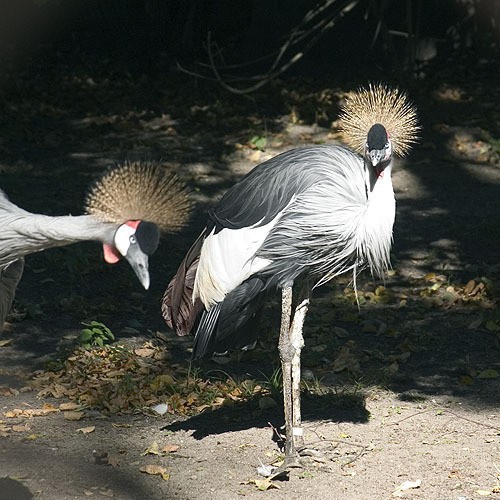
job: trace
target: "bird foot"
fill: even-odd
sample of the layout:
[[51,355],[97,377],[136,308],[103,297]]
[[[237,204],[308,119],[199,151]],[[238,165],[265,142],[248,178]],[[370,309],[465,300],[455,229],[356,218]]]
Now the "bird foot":
[[327,464],[329,461],[322,453],[316,450],[308,448],[302,448],[294,455],[285,457],[283,464],[276,468],[272,472],[272,478],[280,477],[292,469],[297,468],[306,469],[311,466],[313,462],[317,464]]
[[287,468],[302,468],[304,467],[304,463],[302,461],[300,456],[298,455],[293,455],[295,456],[291,456],[285,457],[284,462],[281,467]]
[[293,456],[289,457],[286,457],[281,465],[277,467],[273,467],[271,472],[268,474],[260,474],[265,475],[271,480],[276,478],[281,479],[289,474],[290,469],[297,468],[305,468],[306,464],[302,462],[302,459],[298,456]]
[[302,459],[305,458],[309,458],[313,460],[315,462],[321,463],[325,463],[329,462],[329,461],[323,453],[315,449],[311,448],[304,447],[298,450],[299,455]]
[[317,450],[305,446],[298,449],[289,456],[285,456],[282,464],[278,466],[268,465],[261,464],[257,469],[258,474],[265,477],[270,480],[281,480],[288,479],[288,475],[291,469],[309,469],[313,464],[316,471],[318,466],[321,467],[326,467],[325,471],[331,468],[327,465],[330,461],[324,454]]

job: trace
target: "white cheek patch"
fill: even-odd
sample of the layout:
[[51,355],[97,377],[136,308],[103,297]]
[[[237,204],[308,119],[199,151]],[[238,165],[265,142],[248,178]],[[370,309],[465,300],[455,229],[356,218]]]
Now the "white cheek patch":
[[114,237],[114,243],[116,248],[122,256],[126,256],[127,253],[130,246],[130,238],[135,232],[135,228],[131,227],[126,224],[122,224],[117,230]]
[[386,149],[386,159],[389,159],[392,155],[393,150],[392,145],[392,143],[389,139],[388,144],[388,145]]

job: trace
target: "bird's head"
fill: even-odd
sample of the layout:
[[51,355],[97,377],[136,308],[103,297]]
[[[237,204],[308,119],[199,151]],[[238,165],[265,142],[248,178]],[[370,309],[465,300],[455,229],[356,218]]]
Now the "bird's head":
[[393,154],[403,157],[408,153],[413,145],[418,139],[420,128],[415,108],[408,99],[405,93],[396,88],[392,88],[382,84],[371,84],[366,88],[362,88],[347,95],[341,109],[339,120],[339,126],[345,143],[360,154],[364,154],[365,158],[374,168],[377,175],[383,172]]
[[382,124],[377,123],[370,128],[368,133],[365,148],[365,157],[375,170],[378,178],[392,157],[392,142],[386,129]]
[[113,240],[113,245],[107,244],[103,245],[105,261],[111,264],[118,262],[123,257],[128,261],[145,290],[149,288],[150,280],[148,265],[148,257],[154,253],[158,247],[160,234],[156,224],[144,221],[136,220],[129,221],[119,226],[114,235]]
[[130,264],[144,288],[148,289],[150,281],[148,267],[148,258],[157,248],[159,241],[159,232],[172,233],[181,228],[187,223],[191,209],[191,202],[185,185],[162,165],[154,162],[127,162],[109,170],[94,184],[87,194],[85,202],[86,213],[98,220],[112,225],[114,234],[113,238],[108,237],[107,245],[104,245],[105,260],[110,263],[116,262],[124,257]]

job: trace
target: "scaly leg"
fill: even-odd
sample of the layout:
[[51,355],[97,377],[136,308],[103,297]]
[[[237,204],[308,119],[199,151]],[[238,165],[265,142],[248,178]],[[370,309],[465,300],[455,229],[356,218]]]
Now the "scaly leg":
[[309,299],[303,300],[295,309],[293,320],[291,323],[292,287],[283,287],[282,292],[282,312],[279,345],[279,351],[282,365],[283,381],[283,390],[285,425],[286,438],[285,447],[285,457],[287,463],[294,462],[297,457],[297,447],[303,446],[303,430],[301,420],[300,397],[301,366],[300,361],[301,351],[304,344],[302,333],[303,326],[309,303]]
[[290,342],[293,348],[293,354],[291,362],[291,368],[292,390],[291,394],[292,414],[292,430],[293,448],[296,449],[303,446],[303,431],[301,419],[301,395],[300,391],[301,373],[301,352],[304,342],[302,332],[306,314],[308,309],[309,299],[304,299],[295,309],[293,320],[290,329]]
[[293,348],[290,342],[290,321],[292,301],[292,287],[287,286],[282,288],[282,306],[281,323],[279,343],[279,350],[282,367],[283,387],[284,413],[286,434],[285,451],[285,455],[287,459],[295,456],[296,454],[294,447],[292,428],[293,413],[292,404],[292,370],[291,365],[293,354]]

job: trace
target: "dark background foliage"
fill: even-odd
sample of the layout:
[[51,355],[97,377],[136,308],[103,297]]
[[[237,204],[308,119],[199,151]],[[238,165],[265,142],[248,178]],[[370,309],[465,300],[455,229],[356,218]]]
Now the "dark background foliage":
[[[207,50],[209,46],[214,56],[214,62],[232,75],[259,74],[269,69],[279,49],[283,49],[282,64],[301,51],[309,51],[293,69],[302,73],[327,67],[334,68],[338,76],[363,71],[373,74],[395,72],[418,76],[421,64],[432,62],[442,65],[452,56],[465,56],[498,49],[500,41],[500,2],[493,0],[329,0],[317,2],[301,0],[46,0],[18,0],[2,2],[0,19],[1,57],[12,64],[20,64],[19,52],[31,55],[47,42],[55,42],[59,49],[76,43],[81,51],[114,58],[139,71],[154,69],[160,56],[172,64],[179,62],[189,67],[201,63],[208,63]],[[206,68],[198,67],[196,71],[211,74]]]

